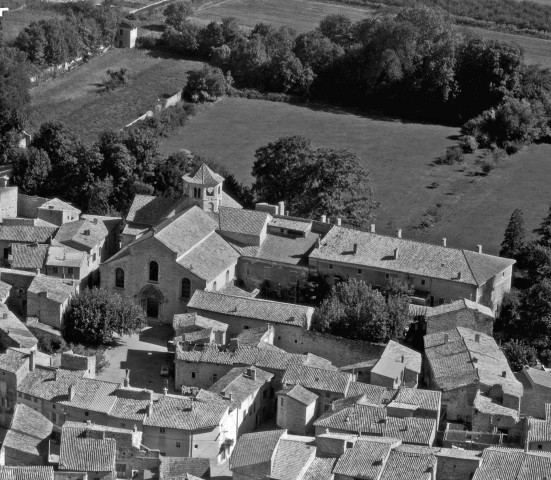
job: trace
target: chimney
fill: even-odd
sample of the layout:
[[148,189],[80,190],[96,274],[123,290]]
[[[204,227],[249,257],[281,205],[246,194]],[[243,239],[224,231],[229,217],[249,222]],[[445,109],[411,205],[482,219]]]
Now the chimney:
[[319,236],[316,240],[315,246],[318,250],[321,246],[321,244]]
[[164,396],[168,395],[168,389],[165,385],[165,387],[163,387],[163,395],[166,395]]
[[507,377],[507,373],[506,371],[502,371],[502,377],[505,378]]
[[29,371],[33,371],[35,369],[36,363],[36,350],[34,349],[30,351],[29,362]]
[[403,230],[399,229],[397,231],[397,238],[402,238],[402,231]]
[[342,220],[339,216],[336,220],[336,222],[337,226],[341,226],[342,222]]
[[475,342],[479,343],[480,341],[480,334],[476,333],[475,336]]
[[7,319],[8,318],[8,314],[7,312],[3,312],[2,317],[3,319]]
[[68,397],[69,401],[72,401],[74,398],[76,391],[75,392],[75,387],[74,385],[70,385],[68,391]]
[[228,392],[227,394],[226,392],[224,396],[230,401],[234,400],[233,399],[233,396],[231,392]]
[[152,407],[153,403],[151,400],[148,405],[146,407],[146,416],[147,418],[151,416],[152,412]]
[[125,373],[125,377],[123,381],[123,385],[126,389],[127,388],[130,386],[129,380],[129,376],[130,370],[128,369],[126,369]]
[[0,178],[0,188],[7,187],[9,181],[9,177],[7,176],[3,176],[1,177]]
[[444,335],[444,344],[447,344],[449,340],[449,336],[446,332]]
[[394,259],[397,260],[398,258],[399,250],[400,249],[396,248],[394,250]]
[[284,201],[280,201],[279,203],[278,201],[278,214],[282,216],[286,215],[285,214],[285,205]]
[[356,255],[358,250],[358,245],[359,244],[355,243],[353,245],[353,254]]
[[401,358],[401,363],[404,363],[405,359],[404,355],[402,355]]
[[327,219],[326,215],[321,215],[321,221],[322,223],[326,223]]
[[249,376],[252,380],[256,380],[256,369],[254,368],[247,368],[246,372],[247,376]]
[[371,224],[370,227],[370,233],[376,233],[376,226],[375,224]]
[[446,237],[443,237],[442,239],[442,243],[444,247],[447,247],[447,241]]
[[481,255],[482,251],[482,245],[478,244],[480,245],[477,245],[478,254],[479,252]]

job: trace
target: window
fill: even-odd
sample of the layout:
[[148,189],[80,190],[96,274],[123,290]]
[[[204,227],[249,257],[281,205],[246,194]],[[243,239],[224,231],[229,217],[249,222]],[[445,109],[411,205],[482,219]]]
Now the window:
[[264,279],[270,279],[271,275],[271,268],[269,267],[264,267]]
[[126,427],[126,424],[125,423],[121,423],[121,427],[124,428]]
[[385,274],[385,279],[388,279],[386,280],[390,279],[390,274],[388,273]]
[[328,270],[333,270],[333,264],[329,264],[328,268],[330,269]]
[[157,282],[159,277],[159,267],[157,262],[155,261],[150,261],[149,266],[149,280]]
[[542,450],[542,445],[540,444],[538,444],[537,448],[538,450]]
[[221,194],[221,187],[219,184],[218,189],[218,194]]
[[89,412],[85,412],[85,416],[89,416]]
[[246,275],[250,275],[250,270],[248,266],[246,270]]
[[362,269],[357,269],[357,274],[360,275],[362,274]]
[[74,274],[74,270],[73,267],[68,267],[68,275],[72,276]]
[[280,401],[280,406],[283,407],[284,405],[284,398],[281,398]]
[[426,285],[426,281],[425,279],[421,279],[421,285],[424,286]]
[[216,291],[217,289],[217,283],[215,280],[213,283],[213,291]]
[[160,427],[160,430],[159,430],[161,434],[165,434],[166,433],[166,429],[164,427]]
[[196,377],[196,372],[193,372],[192,370],[191,374],[191,378],[195,379]]
[[212,377],[212,381],[215,382],[216,382],[218,377],[217,374],[213,374]]
[[214,192],[215,192],[214,188],[210,187],[211,188],[207,188],[206,192],[207,196],[214,196]]
[[52,413],[51,415],[51,419],[53,423],[57,423],[57,417],[56,413]]
[[292,285],[296,285],[297,281],[297,273],[295,272],[289,272],[289,284]]
[[56,409],[56,405],[55,404],[51,406],[53,407],[51,408]]
[[198,445],[197,444],[193,446],[195,447],[193,448],[198,449]]
[[181,446],[180,442],[176,442],[176,448],[180,448]]
[[245,330],[249,329],[249,326],[248,325],[244,325],[243,328]]
[[324,408],[325,413],[326,412],[330,410],[331,406],[332,405],[326,404]]
[[230,273],[228,269],[226,272],[225,280],[226,284],[228,284],[230,279]]
[[92,256],[92,261],[95,262],[96,260],[96,253],[94,252]]
[[54,274],[58,274],[58,267],[52,267],[52,273]]
[[189,299],[191,296],[191,283],[190,279],[186,278],[185,277],[182,281],[181,288],[181,294],[182,298]]
[[198,188],[194,188],[194,198],[200,198],[201,196],[201,190]]
[[115,286],[118,288],[124,288],[125,278],[125,273],[123,269],[121,268],[117,268],[115,272]]

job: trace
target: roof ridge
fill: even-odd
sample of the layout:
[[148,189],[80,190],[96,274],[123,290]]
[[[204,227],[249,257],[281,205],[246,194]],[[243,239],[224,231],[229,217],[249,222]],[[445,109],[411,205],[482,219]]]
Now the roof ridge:
[[[480,286],[480,284],[478,280],[473,271],[466,254],[465,251],[465,249],[461,249],[462,254],[465,259],[465,261],[473,278],[476,283],[477,286]],[[476,253],[478,252],[474,252],[472,253]]]
[[296,307],[303,308],[307,309],[312,307],[305,305],[295,304],[287,302],[283,302],[272,300],[263,299],[254,297],[245,297],[243,296],[224,293],[217,291],[198,290],[195,292],[201,292],[200,294],[204,293],[213,294],[240,299],[249,300],[267,303],[289,305]]

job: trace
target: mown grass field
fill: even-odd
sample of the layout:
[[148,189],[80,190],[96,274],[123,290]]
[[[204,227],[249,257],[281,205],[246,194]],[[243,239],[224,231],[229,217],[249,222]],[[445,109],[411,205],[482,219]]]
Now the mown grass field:
[[[166,154],[185,148],[212,158],[224,165],[242,181],[248,184],[253,180],[250,174],[256,149],[283,136],[298,134],[310,138],[315,146],[347,148],[355,152],[371,173],[375,199],[381,202],[376,221],[378,232],[392,234],[401,227],[405,236],[440,243],[442,237],[447,237],[449,246],[474,249],[477,244],[482,244],[486,252],[497,253],[508,218],[517,206],[524,209],[528,228],[533,230],[546,212],[551,196],[546,194],[551,178],[551,146],[533,146],[505,161],[502,167],[487,177],[481,176],[479,166],[474,163],[476,157],[471,155],[464,166],[442,166],[434,164],[434,160],[444,152],[446,147],[454,144],[458,130],[450,127],[373,118],[334,110],[327,110],[263,101],[228,98],[206,108],[189,122],[182,130],[161,144],[161,151]],[[438,207],[443,218],[434,227],[418,229],[424,213]]]
[[[156,105],[158,100],[171,95],[184,86],[187,71],[200,68],[201,62],[190,61],[165,57],[161,54],[142,50],[112,49],[102,56],[95,58],[89,63],[33,89],[31,93],[34,112],[32,119],[32,128],[36,129],[42,122],[56,120],[64,122],[85,139],[93,141],[99,132],[105,129],[120,129]],[[101,93],[101,85],[108,69],[115,70],[127,67],[129,80],[128,84],[110,94]]]
[[231,0],[225,2],[221,2],[210,8],[205,9],[199,12],[196,17],[203,20],[220,20],[225,17],[236,17],[242,25],[252,27],[261,22],[271,24],[275,26],[291,26],[299,32],[306,32],[315,29],[321,20],[328,15],[338,13],[345,14],[356,22],[371,15],[372,10],[364,8],[302,0]]
[[43,9],[38,5],[34,5],[31,7],[27,7],[24,2],[12,1],[6,5],[11,9],[3,15],[3,35],[5,42],[12,42],[24,28],[34,21],[38,21],[43,19],[60,18],[64,16],[50,9]]

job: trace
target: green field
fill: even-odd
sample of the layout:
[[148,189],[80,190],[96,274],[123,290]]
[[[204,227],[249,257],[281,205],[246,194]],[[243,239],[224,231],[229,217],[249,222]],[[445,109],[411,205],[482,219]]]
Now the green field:
[[38,21],[42,19],[63,18],[64,16],[50,9],[43,9],[36,5],[29,7],[25,6],[24,2],[19,2],[11,1],[7,6],[11,9],[3,15],[3,36],[5,41],[9,42],[15,39],[19,33],[21,31],[27,26],[34,21]]
[[275,26],[291,26],[299,32],[310,31],[317,27],[320,21],[328,15],[338,13],[347,14],[353,21],[358,21],[371,15],[371,9],[311,1],[295,0],[230,0],[221,2],[199,12],[196,17],[203,20],[220,20],[225,17],[236,17],[242,25],[252,27],[261,22],[271,24]]
[[[255,149],[280,137],[297,134],[310,138],[315,146],[347,148],[355,152],[370,171],[376,199],[382,203],[377,216],[377,230],[382,233],[393,233],[398,228],[402,228],[406,237],[440,242],[442,237],[448,237],[448,245],[474,249],[476,244],[484,244],[484,251],[497,253],[507,221],[514,208],[519,206],[525,210],[528,228],[533,229],[544,214],[551,199],[541,197],[551,181],[551,146],[533,146],[507,160],[505,166],[487,177],[479,175],[480,168],[473,163],[474,155],[467,159],[466,167],[434,165],[433,161],[449,146],[454,144],[458,129],[443,126],[396,121],[357,115],[336,110],[322,110],[273,102],[228,98],[208,107],[195,117],[177,134],[161,143],[162,153],[167,154],[185,148],[209,157],[224,165],[245,183],[252,183],[251,171]],[[423,213],[434,208],[437,204],[441,205],[442,221],[430,229],[418,229]]]
[[[95,58],[89,63],[33,89],[31,93],[34,112],[32,119],[32,126],[34,130],[43,122],[53,120],[63,121],[87,140],[94,140],[99,132],[105,129],[119,129],[154,107],[158,100],[173,94],[185,85],[186,72],[200,67],[201,63],[197,62],[171,58],[164,58],[162,54],[142,50],[112,49],[102,56]],[[101,93],[101,84],[108,70],[124,68],[129,70],[129,79],[128,84],[110,94]]]

